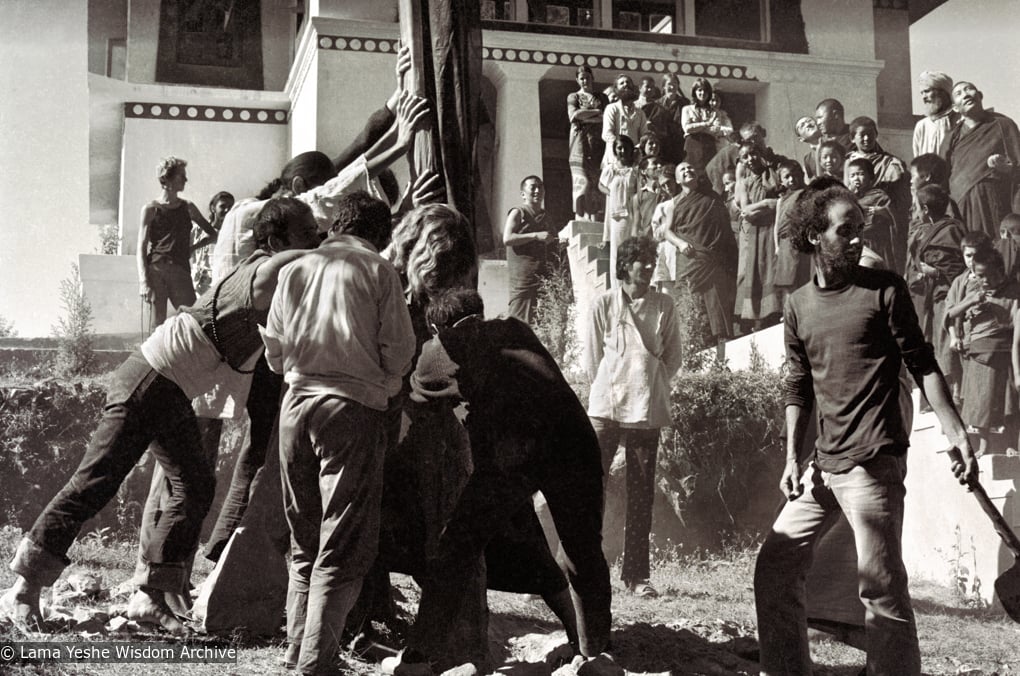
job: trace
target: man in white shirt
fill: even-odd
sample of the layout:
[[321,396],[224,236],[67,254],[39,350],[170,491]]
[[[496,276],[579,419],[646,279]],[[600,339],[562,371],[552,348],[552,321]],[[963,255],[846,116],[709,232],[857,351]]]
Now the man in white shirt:
[[264,335],[267,362],[272,370],[283,374],[288,387],[281,406],[280,433],[285,509],[292,536],[287,616],[289,645],[285,662],[306,674],[334,669],[345,620],[360,591],[362,580],[377,555],[384,448],[384,415],[389,398],[397,394],[414,354],[415,340],[399,277],[392,265],[378,254],[388,241],[391,227],[389,206],[360,190],[337,200],[337,218],[326,240],[305,263],[288,266],[281,274]]
[[960,119],[959,113],[953,109],[952,102],[953,79],[945,73],[934,71],[924,71],[919,76],[920,92],[926,114],[915,125],[912,143],[914,157],[927,153],[939,153],[944,138]]

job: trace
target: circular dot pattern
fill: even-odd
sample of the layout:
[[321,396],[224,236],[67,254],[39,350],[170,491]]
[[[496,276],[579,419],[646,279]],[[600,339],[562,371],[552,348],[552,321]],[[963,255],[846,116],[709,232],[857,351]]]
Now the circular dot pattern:
[[[674,61],[662,59],[635,58],[540,50],[536,51],[483,47],[482,56],[486,59],[550,65],[575,66],[586,65],[596,68],[662,73],[667,72],[736,79],[757,80],[743,67],[719,64]],[[319,36],[318,46],[323,49],[374,52],[397,52],[399,41],[392,39],[329,36]],[[904,0],[875,0],[893,8],[906,6]]]

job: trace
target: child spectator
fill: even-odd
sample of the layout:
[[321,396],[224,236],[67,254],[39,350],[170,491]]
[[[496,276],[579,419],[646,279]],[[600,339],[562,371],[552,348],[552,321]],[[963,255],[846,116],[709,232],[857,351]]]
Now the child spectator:
[[1001,255],[991,247],[975,251],[973,259],[973,276],[976,288],[946,307],[949,319],[963,318],[963,405],[962,416],[965,422],[976,430],[978,441],[977,456],[987,453],[989,433],[994,429],[1004,427],[1018,411],[1014,375],[1020,371],[1020,346],[1017,342],[1015,329],[1020,309],[1020,284],[1006,278]]
[[655,156],[647,156],[642,158],[638,166],[640,176],[639,181],[640,185],[634,196],[633,205],[633,221],[632,236],[643,237],[650,237],[652,217],[655,208],[662,200],[662,190],[660,184],[660,178],[662,167],[661,161]]
[[821,142],[818,149],[818,176],[826,176],[835,178],[842,182],[843,178],[843,169],[846,152],[843,146],[838,141],[832,140]]
[[[610,246],[610,270],[615,270],[617,249],[621,242],[633,236],[632,230],[634,226],[633,201],[638,188],[639,171],[635,164],[635,146],[629,137],[621,135],[613,143],[613,159],[606,164],[600,177],[599,188],[607,197],[602,247]],[[612,282],[613,289],[618,285],[615,275]]]
[[894,247],[893,237],[896,227],[896,222],[891,200],[885,191],[875,186],[874,182],[875,176],[873,167],[870,161],[864,158],[857,158],[850,161],[846,166],[847,185],[857,198],[865,216],[865,225],[862,235],[865,244],[882,257],[889,269],[901,270],[903,266],[899,259],[906,257],[898,254]]
[[811,262],[809,256],[802,255],[793,247],[791,239],[792,234],[788,218],[791,207],[795,204],[805,185],[804,169],[796,161],[787,159],[781,162],[778,168],[781,194],[778,199],[776,209],[776,224],[774,232],[774,241],[777,255],[774,285],[781,301],[790,293],[808,281],[811,274]]
[[[940,186],[948,192],[948,166],[943,158],[933,153],[925,153],[914,158],[909,165],[911,193],[915,195],[920,188],[926,185],[932,184]],[[911,218],[908,229],[908,237],[915,227],[924,222],[923,216],[919,213],[916,203],[912,207]],[[946,213],[960,221],[960,212],[955,202],[951,199]]]
[[948,335],[951,353],[951,362],[958,385],[953,387],[954,402],[959,409],[962,395],[962,364],[964,320],[962,315],[950,316],[949,309],[959,303],[961,299],[979,290],[979,285],[973,273],[973,263],[976,252],[992,248],[992,243],[983,232],[969,231],[963,237],[960,244],[961,253],[966,270],[954,279],[947,293],[944,325]]
[[1000,228],[1000,239],[994,243],[994,247],[1003,257],[1006,274],[1008,278],[1020,281],[1020,214],[1012,213],[1003,218]]
[[936,185],[927,185],[918,190],[915,199],[924,220],[914,231],[908,245],[907,280],[926,339],[933,344],[940,367],[951,384],[958,381],[958,367],[953,367],[953,354],[949,346],[949,337],[944,320],[946,297],[952,282],[966,270],[960,247],[966,231],[962,223],[946,214],[949,203],[948,192]]
[[[656,237],[658,242],[656,267],[652,279],[655,289],[661,293],[666,293],[674,297],[676,276],[673,261],[675,261],[676,249],[670,242]],[[672,199],[679,194],[679,187],[675,177],[677,166],[672,164],[664,164],[661,169],[659,179],[659,203],[655,206],[651,221],[654,235],[657,223],[661,223],[672,206]]]
[[[200,296],[208,289],[212,282],[212,272],[210,256],[211,246],[216,243],[218,237],[207,234],[204,230],[196,226],[192,230],[191,263],[192,280],[195,288],[196,295]],[[214,195],[209,204],[210,213],[208,217],[211,226],[218,235],[226,215],[234,205],[235,199],[233,195],[226,191],[220,191]]]

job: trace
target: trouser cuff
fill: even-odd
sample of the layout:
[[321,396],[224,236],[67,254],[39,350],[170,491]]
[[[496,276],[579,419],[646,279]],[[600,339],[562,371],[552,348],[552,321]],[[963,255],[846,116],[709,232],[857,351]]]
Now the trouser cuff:
[[46,550],[25,536],[19,543],[15,554],[9,566],[11,570],[33,584],[45,587],[51,587],[71,561],[65,556],[60,556]]

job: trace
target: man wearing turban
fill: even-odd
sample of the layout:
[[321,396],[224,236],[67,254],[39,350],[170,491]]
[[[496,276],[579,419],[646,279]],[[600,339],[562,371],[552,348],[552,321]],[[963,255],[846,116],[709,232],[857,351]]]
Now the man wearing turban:
[[913,136],[913,157],[926,153],[938,153],[942,142],[950,129],[958,122],[960,115],[952,108],[952,99],[953,79],[946,74],[936,71],[923,71],[919,78],[921,98],[925,109],[925,116],[917,122]]

